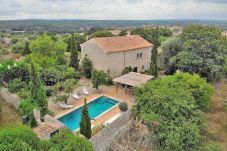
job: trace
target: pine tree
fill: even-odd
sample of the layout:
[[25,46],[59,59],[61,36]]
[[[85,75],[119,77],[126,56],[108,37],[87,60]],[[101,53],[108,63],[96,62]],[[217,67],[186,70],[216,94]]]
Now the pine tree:
[[44,88],[42,84],[39,76],[38,73],[35,68],[33,64],[34,63],[31,63],[31,67],[30,80],[30,91],[31,101],[34,103],[39,107],[40,107],[41,114],[44,115],[47,113],[48,109],[48,103],[46,93]]
[[30,53],[31,53],[29,46],[29,42],[27,41],[26,40],[25,46],[23,50],[22,55],[26,55]]
[[152,75],[156,78],[158,75],[157,59],[158,55],[158,26],[154,32],[153,42],[154,46],[152,50],[151,61],[151,75]]
[[77,72],[79,68],[78,51],[75,43],[75,40],[74,33],[72,33],[71,39],[70,54],[70,66],[73,67]]
[[85,136],[85,137],[89,139],[90,137],[91,139],[91,124],[90,117],[88,111],[86,99],[84,101],[84,105],[82,111],[81,119],[80,124],[80,133]]

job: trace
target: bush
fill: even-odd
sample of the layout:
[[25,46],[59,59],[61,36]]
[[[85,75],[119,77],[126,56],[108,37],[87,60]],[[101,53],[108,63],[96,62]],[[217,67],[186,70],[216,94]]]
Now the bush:
[[37,151],[61,151],[59,150],[68,151],[68,150],[75,151],[94,151],[94,148],[93,148],[91,143],[86,139],[75,135],[71,133],[68,129],[64,129],[60,131],[60,132],[56,134],[49,140],[40,140],[32,130],[32,129],[26,126],[21,126],[14,128],[10,128],[0,129],[0,150],[3,151]]
[[6,61],[0,64],[0,83],[5,84],[3,83],[8,83],[9,81],[19,77],[23,80],[21,81],[26,81],[28,84],[29,78],[29,71],[26,64],[22,62],[17,62],[10,60],[11,61]]
[[17,93],[20,98],[21,99],[25,99],[29,97],[29,93],[30,94],[28,89],[22,89]]
[[47,86],[45,87],[46,93],[46,94],[48,97],[52,95],[53,91],[52,87],[51,86]]
[[9,80],[8,88],[11,93],[15,93],[20,91],[22,88],[26,89],[27,87],[27,83],[23,81],[22,80],[21,78],[17,78],[15,79],[14,79],[10,81]]
[[137,116],[141,120],[148,126],[150,132],[155,138],[157,142],[155,144],[158,150],[198,150],[198,146],[203,146],[206,142],[208,138],[202,134],[206,129],[206,125],[202,110],[203,108],[203,104],[207,104],[211,98],[209,97],[213,94],[212,87],[201,78],[197,75],[191,75],[187,73],[177,73],[176,75],[164,77],[160,79],[151,81],[136,91],[136,98],[137,104],[134,112]]
[[133,71],[132,67],[124,67],[126,68],[122,70],[121,75],[128,74],[128,73]]
[[64,150],[79,151],[94,151],[94,150],[91,143],[85,138],[77,136],[71,133],[70,130],[66,129],[62,129],[61,132],[53,136],[50,141],[60,150]]
[[9,51],[8,50],[4,48],[0,48],[0,55],[4,55],[9,54]]
[[18,126],[20,127],[12,128],[5,128],[0,130],[0,149],[1,151],[16,150],[26,151],[31,150],[33,149],[38,150],[39,143],[39,139],[38,138],[30,128],[25,126]]
[[92,75],[93,65],[92,67],[92,62],[87,56],[87,54],[82,62],[82,66],[84,74],[84,76],[88,79],[90,79]]
[[67,79],[69,80],[64,81],[63,86],[65,91],[68,93],[72,92],[74,88],[77,83],[77,80],[71,79]]
[[15,53],[21,53],[22,54],[24,48],[24,44],[21,42],[17,42],[17,43],[13,45],[12,52]]
[[125,102],[120,102],[119,105],[119,109],[124,112],[128,110],[128,104]]
[[31,101],[28,97],[27,99],[23,100],[21,100],[19,106],[19,110],[21,115],[24,115],[28,116],[29,120],[29,123],[28,124],[32,127],[33,127],[37,124],[36,123],[35,119],[33,115],[33,110],[34,108],[38,108],[38,105],[37,105],[32,102]]

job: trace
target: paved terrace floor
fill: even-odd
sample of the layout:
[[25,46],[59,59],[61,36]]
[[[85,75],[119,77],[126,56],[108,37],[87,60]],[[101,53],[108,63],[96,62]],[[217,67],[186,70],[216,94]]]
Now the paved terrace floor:
[[[82,96],[83,97],[79,100],[76,100],[72,98],[69,98],[68,100],[68,104],[70,104],[74,106],[70,109],[61,109],[58,104],[57,104],[50,100],[48,104],[49,105],[49,109],[55,113],[55,118],[61,117],[61,116],[66,114],[67,113],[72,111],[76,108],[81,107],[84,103],[84,98],[86,97],[87,103],[100,96],[105,95],[114,98],[119,101],[123,101],[127,102],[129,108],[131,108],[135,103],[135,99],[133,95],[129,93],[125,93],[124,89],[121,87],[119,87],[118,92],[117,94],[115,86],[101,86],[100,88],[100,92],[99,92],[95,89],[91,87],[91,84],[87,83],[89,94],[88,96]],[[121,112],[118,107],[118,105],[110,110],[94,121],[91,123],[95,126],[97,126],[103,123],[115,115]],[[80,87],[75,90],[76,92],[80,92],[82,95],[82,88]]]

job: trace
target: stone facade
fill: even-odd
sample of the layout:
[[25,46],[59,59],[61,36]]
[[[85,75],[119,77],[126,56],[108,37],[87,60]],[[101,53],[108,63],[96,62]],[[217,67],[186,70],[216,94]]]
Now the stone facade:
[[94,69],[103,70],[107,73],[107,71],[109,71],[112,78],[117,77],[119,76],[124,68],[129,66],[133,68],[138,72],[142,72],[148,69],[149,69],[151,57],[151,51],[152,47],[141,48],[132,50],[123,51],[117,52],[105,53],[95,42],[91,41],[87,41],[87,42],[81,45],[81,58],[83,59],[86,55],[92,60]]

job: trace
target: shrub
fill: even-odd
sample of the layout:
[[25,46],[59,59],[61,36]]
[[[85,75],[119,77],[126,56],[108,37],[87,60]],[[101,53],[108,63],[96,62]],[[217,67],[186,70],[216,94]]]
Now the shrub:
[[119,105],[119,109],[124,112],[128,110],[128,104],[125,102],[120,102]]
[[60,95],[56,96],[56,102],[67,102],[68,96],[66,95]]
[[0,55],[4,55],[9,54],[9,51],[8,50],[4,48],[0,48]]
[[56,149],[63,150],[80,151],[94,151],[94,150],[91,143],[85,138],[77,136],[71,133],[70,130],[66,129],[63,129],[62,131],[52,137],[50,141],[58,148]]
[[21,99],[25,99],[29,97],[29,90],[27,89],[22,89],[17,93],[20,98]]
[[52,86],[56,84],[56,83],[64,80],[65,78],[65,76],[63,72],[59,70],[54,67],[50,67],[52,68],[44,69],[41,73],[41,77],[43,81],[44,81],[46,86]]
[[34,108],[38,108],[38,105],[35,104],[31,102],[32,101],[28,98],[24,100],[21,100],[19,106],[19,110],[21,115],[25,115],[28,116],[29,120],[29,123],[28,124],[32,127],[33,127],[37,124],[36,123],[35,119],[33,115],[33,110]]
[[160,150],[198,150],[198,146],[203,146],[206,142],[208,138],[206,136],[202,136],[202,134],[206,129],[206,125],[205,120],[203,114],[201,104],[206,104],[212,94],[209,87],[212,87],[197,75],[191,75],[187,73],[177,73],[176,75],[164,77],[160,79],[151,81],[136,91],[136,98],[137,104],[134,112],[148,127],[151,134],[155,137],[156,141],[156,147]]
[[68,93],[72,92],[74,88],[77,83],[77,80],[73,79],[69,79],[65,81],[64,80],[63,86],[65,91]]
[[122,70],[121,75],[128,74],[128,73],[133,71],[132,67],[124,67],[126,68]]
[[21,42],[16,42],[18,43],[14,44],[12,49],[13,51],[11,52],[16,53],[21,53],[22,54],[24,48],[24,44]]
[[39,143],[39,139],[38,138],[30,128],[25,126],[18,126],[20,127],[12,128],[5,128],[0,130],[0,149],[1,151],[16,150],[26,151],[31,150],[33,149],[38,150]]
[[0,64],[0,82],[3,83],[8,83],[9,81],[19,77],[24,81],[28,82],[29,80],[29,71],[26,64],[22,62],[17,62],[10,60],[8,61],[4,61],[4,62]]
[[105,72],[101,70],[94,70],[92,74],[92,78],[91,78],[94,89],[95,87],[98,91],[99,86],[105,84],[107,80],[107,76]]
[[46,94],[48,97],[52,95],[53,91],[52,87],[51,86],[47,86],[45,87],[46,93]]
[[92,75],[92,69],[93,71],[92,62],[87,56],[88,55],[86,55],[82,62],[82,66],[84,74],[84,76],[88,79],[90,79]]
[[14,93],[19,91],[23,88],[27,89],[25,88],[27,88],[27,83],[23,81],[22,80],[21,78],[18,78],[14,79],[10,81],[9,80],[8,88],[11,93]]
[[32,129],[26,126],[21,126],[14,128],[10,128],[0,129],[0,150],[3,151],[34,151],[38,150],[43,151],[61,151],[59,150],[68,151],[68,150],[75,151],[94,151],[94,148],[93,148],[91,143],[86,139],[75,135],[70,132],[70,130],[66,129],[61,130],[60,132],[56,134],[49,140],[40,140],[32,130]]

